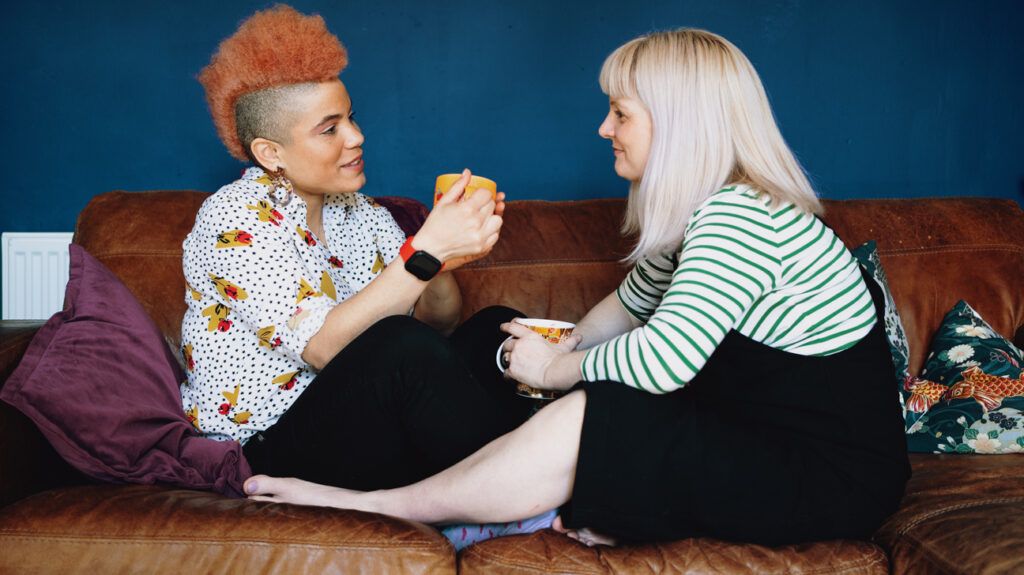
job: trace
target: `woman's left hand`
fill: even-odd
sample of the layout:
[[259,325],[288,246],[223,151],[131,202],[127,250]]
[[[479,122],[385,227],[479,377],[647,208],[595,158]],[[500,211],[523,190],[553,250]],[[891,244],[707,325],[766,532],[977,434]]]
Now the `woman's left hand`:
[[[453,258],[444,262],[444,271],[452,271],[466,264],[487,256],[491,250],[490,249],[478,254]],[[503,216],[506,205],[504,201],[506,195],[502,192],[498,192],[495,198],[496,202],[493,214],[499,216]]]
[[[444,262],[444,271],[451,271],[460,268],[469,263],[486,257],[491,251],[490,250],[471,256],[463,256],[459,258],[452,258],[451,260]],[[500,190],[495,198],[495,210],[494,215],[499,216],[505,214],[505,192]]]
[[504,349],[509,358],[508,367],[505,372],[506,377],[537,389],[566,390],[570,388],[578,381],[578,377],[559,378],[555,370],[551,369],[554,364],[575,349],[581,340],[581,336],[573,335],[558,344],[550,343],[539,334],[527,327],[515,322],[501,324],[499,329],[515,337],[504,344]]

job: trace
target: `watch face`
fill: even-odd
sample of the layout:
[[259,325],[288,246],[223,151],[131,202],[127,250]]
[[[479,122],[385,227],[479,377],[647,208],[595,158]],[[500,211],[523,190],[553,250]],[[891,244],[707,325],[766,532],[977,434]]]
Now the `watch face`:
[[405,269],[423,281],[427,281],[433,278],[440,270],[442,263],[426,252],[421,251],[417,251],[405,262]]

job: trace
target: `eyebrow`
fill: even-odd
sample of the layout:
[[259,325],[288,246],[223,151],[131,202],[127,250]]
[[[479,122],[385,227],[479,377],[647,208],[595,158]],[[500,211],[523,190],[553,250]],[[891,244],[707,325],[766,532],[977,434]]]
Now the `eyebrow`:
[[312,130],[316,130],[320,128],[330,122],[340,119],[342,116],[342,114],[332,114],[324,117]]

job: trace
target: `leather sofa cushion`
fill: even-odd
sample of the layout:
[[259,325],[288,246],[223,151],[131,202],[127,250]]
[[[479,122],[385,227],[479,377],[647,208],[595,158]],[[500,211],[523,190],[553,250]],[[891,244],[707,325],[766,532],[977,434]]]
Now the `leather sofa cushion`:
[[1024,534],[1024,457],[1020,455],[911,454],[913,473],[900,509],[876,533],[875,540],[890,550],[894,573],[922,573],[973,574],[986,573],[1024,573],[1024,554],[1020,549]]
[[146,486],[87,486],[45,491],[0,510],[0,573],[110,573],[130,571],[136,573],[424,573],[451,574],[455,572],[455,550],[436,530],[421,524],[375,514],[229,499],[213,493]]
[[499,538],[477,544],[463,551],[459,557],[459,572],[464,575],[485,574],[534,574],[541,572],[583,574],[647,573],[670,574],[699,573],[703,574],[772,573],[801,574],[842,573],[846,575],[884,575],[889,573],[886,555],[881,549],[869,543],[854,541],[826,541],[777,548],[731,543],[708,539],[691,539],[668,543],[618,547],[587,547],[551,530],[546,530],[527,535]]

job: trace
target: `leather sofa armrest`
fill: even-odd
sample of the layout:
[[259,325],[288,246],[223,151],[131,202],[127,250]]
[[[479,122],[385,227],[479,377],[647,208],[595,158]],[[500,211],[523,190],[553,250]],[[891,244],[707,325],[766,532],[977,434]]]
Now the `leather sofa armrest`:
[[[0,401],[0,480],[0,508],[29,495],[54,487],[82,482],[85,478],[73,469],[56,453],[31,420],[5,402]],[[17,366],[36,333],[45,322],[38,321],[0,320],[0,388],[4,385]]]
[[2,320],[0,324],[0,382],[5,382],[13,372],[32,339],[46,321],[40,320],[23,321],[19,320]]

